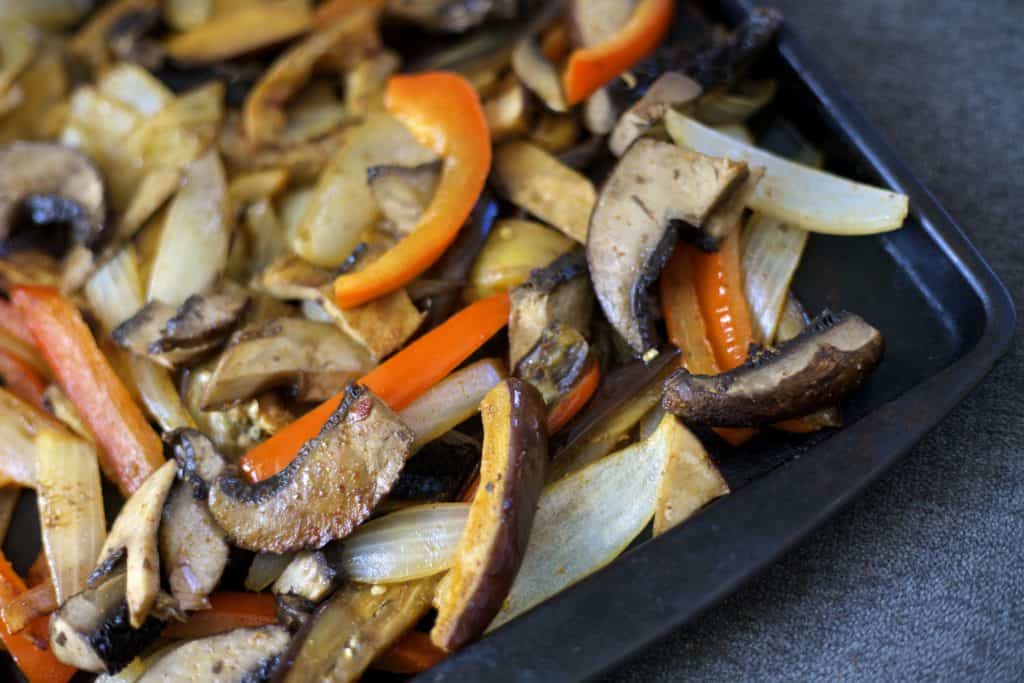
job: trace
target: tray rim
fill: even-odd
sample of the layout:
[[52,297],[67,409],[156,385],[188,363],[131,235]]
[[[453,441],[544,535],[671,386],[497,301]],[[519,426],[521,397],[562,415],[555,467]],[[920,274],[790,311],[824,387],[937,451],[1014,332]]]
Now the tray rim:
[[[828,118],[837,125],[860,156],[891,189],[907,194],[924,230],[977,296],[985,313],[984,329],[974,345],[953,363],[812,449],[815,457],[798,459],[745,486],[742,495],[728,496],[713,503],[686,524],[627,553],[585,579],[414,679],[418,681],[464,680],[519,681],[586,680],[595,677],[699,616],[758,574],[838,512],[908,452],[975,388],[1009,349],[1016,326],[1016,310],[1008,290],[967,237],[966,233],[901,159],[834,78],[787,24],[780,34],[777,50],[813,93]],[[755,6],[753,0],[720,0],[724,10],[734,18],[741,18]],[[818,488],[802,501],[779,497],[813,480]],[[762,505],[774,510],[772,515],[757,515]],[[703,576],[693,576],[695,568],[705,570]],[[756,543],[740,543],[754,536]]]

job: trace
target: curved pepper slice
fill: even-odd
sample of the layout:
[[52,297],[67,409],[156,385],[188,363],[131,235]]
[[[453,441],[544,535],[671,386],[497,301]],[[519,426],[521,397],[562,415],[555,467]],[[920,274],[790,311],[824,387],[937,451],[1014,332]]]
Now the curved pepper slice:
[[[394,410],[401,410],[448,374],[507,324],[510,307],[508,294],[501,293],[470,305],[415,341],[358,381],[372,391]],[[251,482],[266,479],[284,468],[295,458],[303,444],[316,436],[337,407],[343,393],[329,399],[248,452],[242,459],[242,468]]]
[[610,41],[594,46],[575,50],[571,54],[563,76],[563,86],[568,104],[573,105],[582,101],[640,61],[654,50],[669,30],[674,11],[674,0],[641,0],[627,24]]
[[340,276],[333,284],[338,305],[344,309],[355,307],[398,289],[422,273],[442,255],[455,238],[481,193],[490,168],[492,152],[489,131],[479,99],[473,87],[460,75],[442,72],[429,72],[422,74],[392,77],[388,84],[385,104],[390,113],[411,129],[417,140],[444,158],[443,172],[435,196],[412,232],[379,259],[360,271]]

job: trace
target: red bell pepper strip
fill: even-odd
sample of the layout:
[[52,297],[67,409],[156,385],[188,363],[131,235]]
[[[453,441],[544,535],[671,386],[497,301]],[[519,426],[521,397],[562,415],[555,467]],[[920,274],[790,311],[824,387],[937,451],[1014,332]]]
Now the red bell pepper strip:
[[[30,683],[66,683],[77,670],[62,663],[47,649],[37,646],[27,634],[12,634],[0,619],[0,638],[18,666]],[[0,553],[0,603],[5,604],[22,593],[27,589],[23,580],[14,570],[1,551]],[[40,629],[32,628],[34,631],[41,630],[50,617],[42,617],[31,624],[33,628],[39,622]]]
[[161,441],[103,355],[75,305],[54,288],[37,286],[17,286],[11,292],[12,298],[59,383],[100,445],[100,465],[107,477],[116,484],[125,498],[135,491],[148,476],[164,462]]
[[43,394],[47,385],[33,368],[12,353],[0,350],[0,378],[2,382],[11,392],[42,410],[46,410]]
[[571,105],[579,103],[629,69],[652,52],[666,35],[670,27],[674,11],[674,0],[641,0],[627,23],[616,35],[606,42],[595,46],[577,49],[571,53],[563,77],[563,87],[567,101]]
[[[394,355],[359,381],[394,410],[401,410],[448,374],[507,324],[510,306],[508,294],[502,293],[474,303],[456,314]],[[315,437],[344,396],[340,392],[251,450],[242,458],[242,466],[251,481],[266,479],[287,466],[306,442]]]
[[479,197],[490,169],[492,152],[489,130],[477,93],[465,78],[452,73],[431,72],[422,74],[391,77],[387,87],[385,103],[391,114],[411,129],[417,140],[444,158],[442,175],[433,199],[413,231],[385,254],[362,270],[338,277],[333,285],[338,306],[344,309],[353,308],[402,287],[430,267],[445,251],[455,238]]
[[273,595],[268,593],[232,592],[213,593],[209,598],[210,608],[193,612],[185,622],[170,623],[162,632],[163,637],[175,639],[192,639],[205,637],[239,628],[257,627],[275,623],[277,619],[277,604]]

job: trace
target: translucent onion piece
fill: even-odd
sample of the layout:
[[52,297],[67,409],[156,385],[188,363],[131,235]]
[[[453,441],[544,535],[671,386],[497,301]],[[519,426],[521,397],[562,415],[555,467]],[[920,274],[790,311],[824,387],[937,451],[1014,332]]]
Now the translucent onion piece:
[[649,439],[630,446],[571,474],[548,486],[541,496],[524,560],[504,606],[488,630],[497,628],[611,562],[641,533],[654,516],[657,491],[665,459],[656,433]]
[[547,265],[563,254],[571,250],[575,243],[563,234],[534,221],[514,219],[502,219],[496,224],[474,264],[466,294],[467,298],[475,300],[508,290],[525,282],[533,270]]
[[61,423],[4,389],[0,389],[0,485],[16,484],[22,486],[35,488],[36,483],[35,438],[42,429],[62,429]]
[[250,567],[244,583],[245,590],[260,592],[271,586],[281,575],[294,558],[294,554],[259,553],[254,558]]
[[669,111],[665,120],[669,134],[677,144],[707,155],[745,161],[752,166],[763,166],[766,172],[750,202],[750,208],[789,224],[793,224],[813,232],[841,235],[866,235],[894,230],[901,227],[908,213],[909,202],[906,196],[848,180],[786,160],[722,134],[674,111]]
[[52,583],[48,580],[23,592],[5,604],[0,612],[0,617],[8,631],[12,633],[17,633],[21,631],[31,622],[37,618],[51,613],[56,610],[59,605]]
[[215,151],[211,151],[187,167],[183,186],[171,205],[154,259],[148,289],[148,298],[173,305],[179,305],[192,295],[203,291],[213,284],[226,265],[230,238],[230,226],[226,218],[227,200],[224,169]]
[[806,243],[808,233],[801,228],[790,226],[761,214],[754,214],[745,228],[742,238],[742,265],[744,293],[749,304],[756,342],[762,345],[773,345],[778,326],[794,275],[799,265]]
[[453,373],[400,412],[399,416],[415,433],[414,451],[431,441],[441,436],[476,413],[485,394],[501,381],[506,375],[503,365],[494,359],[484,359]]
[[146,70],[133,64],[122,63],[106,72],[97,84],[100,93],[130,107],[143,116],[150,116],[159,112],[174,100],[174,94]]
[[196,28],[209,20],[213,14],[215,4],[213,0],[165,0],[163,4],[163,11],[164,17],[168,24],[180,31],[186,31]]
[[750,145],[756,144],[754,137],[745,124],[720,124],[712,127],[718,132],[729,137]]
[[347,578],[364,583],[396,583],[434,575],[449,568],[468,516],[469,503],[448,503],[418,506],[393,513],[364,524],[344,541],[340,564]]
[[43,542],[58,603],[63,603],[71,596],[85,589],[88,578],[94,567],[106,537],[106,523],[98,463],[94,446],[63,431],[43,430],[36,436],[37,497]]
[[[96,271],[87,283],[84,290],[92,310],[108,334],[122,322],[136,313],[143,305],[143,287],[133,246],[128,245],[113,258]],[[168,370],[156,364],[148,358],[126,354],[127,362],[132,380],[148,413],[165,431],[182,427],[195,427],[194,421],[181,400]]]

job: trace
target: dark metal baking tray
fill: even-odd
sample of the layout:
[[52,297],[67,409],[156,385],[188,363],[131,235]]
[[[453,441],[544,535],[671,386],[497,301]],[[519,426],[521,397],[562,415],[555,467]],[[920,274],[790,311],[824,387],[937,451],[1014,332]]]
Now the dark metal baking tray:
[[[640,544],[606,567],[415,679],[419,681],[576,681],[591,678],[691,620],[735,590],[838,511],[908,451],[978,384],[1009,346],[1015,326],[1015,311],[1008,292],[953,220],[896,155],[788,27],[765,66],[781,84],[775,111],[826,151],[829,169],[909,195],[911,214],[903,230],[871,238],[812,237],[795,286],[800,298],[812,312],[826,307],[856,311],[881,329],[888,343],[885,358],[878,371],[846,407],[847,427],[837,432],[809,437],[773,437],[734,451],[722,449],[714,453],[733,490],[681,526],[658,538]],[[732,24],[755,5],[747,0],[723,0],[714,11]]]

